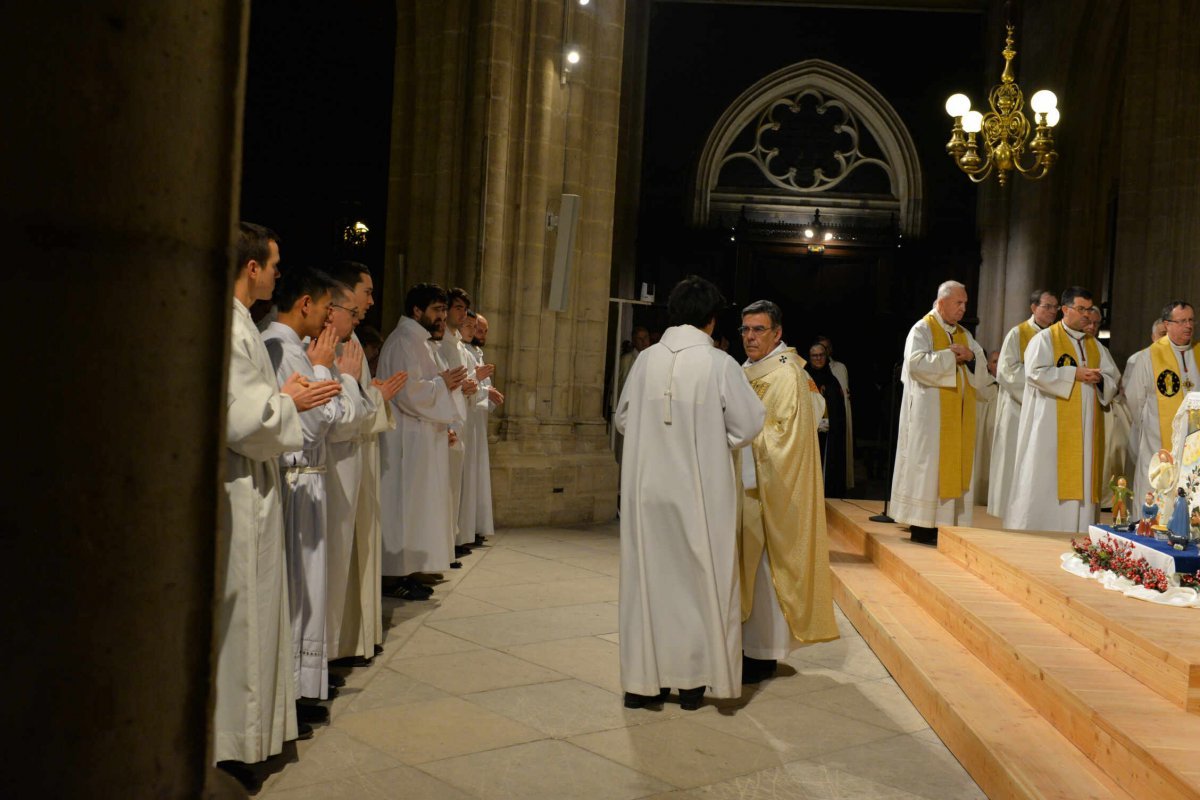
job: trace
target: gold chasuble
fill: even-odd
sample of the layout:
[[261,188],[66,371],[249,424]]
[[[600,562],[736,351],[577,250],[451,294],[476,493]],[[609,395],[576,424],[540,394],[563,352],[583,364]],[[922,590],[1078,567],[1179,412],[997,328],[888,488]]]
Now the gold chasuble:
[[[1170,449],[1172,441],[1172,429],[1173,421],[1185,395],[1193,389],[1197,379],[1196,375],[1180,377],[1180,360],[1168,336],[1163,336],[1149,347],[1154,382],[1161,446]],[[1192,345],[1193,362],[1200,366],[1200,342]]]
[[751,444],[757,487],[743,490],[740,533],[742,621],[749,619],[753,604],[755,578],[765,547],[776,596],[793,638],[804,643],[834,640],[839,636],[833,613],[822,469],[812,394],[818,391],[803,367],[805,362],[793,348],[788,348],[745,367],[747,377],[766,408],[766,423]]
[[1041,329],[1029,320],[1025,320],[1018,326],[1019,330],[1020,362],[1024,364],[1024,354],[1031,340]]
[[[1084,501],[1083,471],[1083,420],[1082,393],[1077,382],[1072,388],[1069,397],[1056,399],[1057,421],[1058,494],[1060,500]],[[1104,418],[1100,400],[1100,391],[1094,393],[1092,444],[1092,479],[1091,496],[1096,503],[1102,495],[1104,447]],[[1061,321],[1049,328],[1056,366],[1078,366],[1075,342]],[[1085,350],[1087,368],[1099,368],[1101,363],[1098,345],[1092,336],[1086,334],[1082,340]]]
[[[970,380],[970,373],[966,364],[958,364],[956,368],[956,386],[939,389],[940,428],[939,451],[939,498],[943,500],[962,497],[970,487],[974,461],[974,448],[976,436],[976,391]],[[931,332],[934,351],[946,350],[954,343],[969,347],[966,331],[956,323],[953,336],[949,335],[936,318],[930,313],[925,320]]]

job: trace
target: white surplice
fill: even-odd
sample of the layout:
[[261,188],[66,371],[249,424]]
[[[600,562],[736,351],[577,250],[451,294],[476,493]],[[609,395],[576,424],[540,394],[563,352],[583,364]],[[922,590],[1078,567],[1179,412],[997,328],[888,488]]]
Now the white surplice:
[[[358,406],[353,422],[336,422],[328,436],[327,506],[328,522],[328,543],[327,624],[326,635],[329,660],[359,655],[369,657],[373,654],[373,633],[371,634],[370,653],[364,652],[362,631],[363,615],[362,583],[368,580],[378,584],[377,579],[362,570],[374,571],[373,545],[365,530],[361,536],[357,531],[357,520],[365,475],[364,442],[388,427],[388,410],[379,389],[371,385],[369,368],[364,357],[361,374],[345,394],[344,401]],[[368,550],[364,560],[357,551],[364,548]],[[369,621],[374,631],[374,616]]]
[[741,692],[741,625],[737,541],[737,491],[732,450],[748,445],[762,428],[766,412],[739,365],[700,330],[688,325],[669,328],[658,343],[643,351],[635,361],[618,402],[614,424],[625,435],[621,479],[621,554],[619,604],[621,682],[625,691],[656,696],[661,687],[687,689],[704,686],[716,697],[738,697]]
[[[1025,376],[1024,355],[1020,346],[1020,324],[1008,331],[1001,346],[996,378],[1000,389],[996,403],[996,421],[991,447],[991,456],[988,481],[987,508],[988,513],[998,518],[1003,518],[1007,505],[1017,453],[1016,447],[1022,402],[1025,388]],[[1031,315],[1029,323],[1041,330]]]
[[[326,437],[335,424],[352,424],[358,407],[339,395],[327,403],[300,414],[304,448],[286,453],[280,459],[283,476],[283,499],[294,658],[294,673],[299,697],[324,699],[328,697],[328,659],[326,637],[327,572],[327,504],[326,488],[327,454]],[[280,383],[297,371],[311,380],[340,380],[343,394],[357,390],[357,384],[348,376],[337,377],[326,366],[315,366],[309,361],[304,343],[293,329],[279,322],[271,322],[264,331],[262,337]]]
[[[478,444],[471,462],[477,471],[475,529],[475,534],[489,537],[494,535],[494,525],[492,491],[490,472],[490,454],[488,436],[488,425],[489,415],[498,407],[487,399],[487,390],[495,384],[491,376],[480,383],[486,402],[482,415],[478,410],[471,412],[480,415],[476,423],[479,430]],[[472,347],[478,365],[486,364],[483,350],[478,347]]]
[[[457,442],[451,447],[449,456],[451,500],[454,513],[455,545],[465,545],[474,542],[474,496],[468,497],[464,494],[464,476],[467,453],[470,448],[470,407],[480,399],[478,390],[473,396],[463,397],[464,409],[464,418],[451,424],[451,429],[455,431]],[[462,341],[460,332],[447,330],[444,338],[436,344],[436,348],[446,368],[466,367],[468,371],[468,379],[476,381],[473,358],[467,351]],[[468,526],[463,526],[464,505],[469,506],[467,517]]]
[[221,560],[217,570],[215,629],[216,664],[214,684],[213,761],[259,762],[281,751],[285,740],[297,738],[290,621],[284,551],[284,528],[278,457],[303,444],[299,416],[293,401],[280,392],[276,375],[248,309],[234,298],[227,398],[224,490],[220,496],[219,553]]
[[[1117,391],[1119,373],[1106,348],[1099,348],[1103,383],[1099,386],[1075,382],[1076,366],[1057,366],[1051,330],[1047,328],[1035,335],[1027,348],[1025,361],[1026,383],[1018,432],[1017,455],[1009,499],[1003,525],[1007,529],[1076,532],[1085,532],[1096,521],[1099,498],[1092,496],[1092,457],[1096,394],[1098,389],[1101,403],[1108,404]],[[1058,398],[1067,398],[1075,391],[1081,392],[1083,500],[1060,500],[1058,496]],[[1076,362],[1087,364],[1082,333],[1063,326],[1076,345]]]
[[381,434],[381,511],[382,529],[381,574],[400,577],[416,572],[443,572],[453,560],[454,528],[450,480],[448,426],[464,417],[461,391],[449,391],[439,373],[445,369],[430,338],[430,333],[413,318],[403,317],[384,343],[378,362],[381,375],[390,375],[402,370],[408,373],[407,385],[391,400],[398,418],[396,429]]
[[852,408],[848,370],[844,363],[830,358],[828,364],[830,369],[842,387],[845,410],[845,427],[846,471],[845,484],[847,489],[854,487],[854,446]]
[[980,504],[987,498],[990,487],[991,448],[994,437],[999,390],[998,382],[989,375],[990,380],[981,388],[977,390],[975,460],[972,474],[973,494],[976,502]]
[[[457,521],[458,535],[456,540],[458,544],[472,544],[477,534],[490,535],[490,477],[483,471],[489,469],[487,442],[487,423],[490,404],[488,398],[487,386],[491,384],[489,380],[479,382],[479,389],[473,396],[465,398],[467,415],[462,428],[462,440],[464,447],[464,456]],[[481,357],[472,346],[460,342],[464,363],[471,377],[476,380],[476,368],[482,364]],[[486,491],[489,510],[488,529],[486,533],[480,530],[482,521],[480,517],[481,494]]]
[[[946,525],[970,525],[973,513],[974,491],[969,485],[961,497],[944,499],[939,498],[940,389],[956,387],[958,365],[954,353],[948,349],[937,351],[933,349],[932,333],[923,317],[911,329],[906,340],[902,372],[903,392],[889,512],[898,523],[927,527]],[[992,379],[986,369],[986,355],[968,331],[968,345],[976,358],[970,380],[977,391]],[[954,331],[934,309],[931,314],[949,335]],[[962,445],[974,448],[972,440]]]
[[[1148,348],[1132,355],[1130,361],[1135,363],[1125,377],[1124,389],[1128,408],[1137,430],[1138,442],[1130,447],[1137,452],[1133,486],[1135,505],[1139,505],[1150,487],[1148,474],[1152,457],[1163,447],[1159,418],[1158,403],[1152,355]],[[1171,343],[1171,348],[1175,355],[1179,375],[1189,375],[1193,383],[1200,383],[1191,343],[1182,348]],[[1185,394],[1190,390],[1181,386],[1181,392]],[[1172,449],[1169,441],[1164,447]]]

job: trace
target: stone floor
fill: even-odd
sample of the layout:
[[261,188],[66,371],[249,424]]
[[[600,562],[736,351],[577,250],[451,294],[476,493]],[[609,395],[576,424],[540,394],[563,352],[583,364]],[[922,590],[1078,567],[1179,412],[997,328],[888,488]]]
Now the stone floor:
[[985,798],[979,789],[922,718],[839,610],[842,640],[803,648],[781,665],[777,676],[734,701],[707,702],[698,712],[683,712],[674,701],[657,710],[626,711],[621,705],[617,643],[618,539],[616,523],[603,526],[506,530],[466,558],[427,602],[385,601],[390,622],[384,652],[370,668],[353,670],[332,706],[332,723],[264,766],[271,773],[257,797],[278,800],[509,798],[738,798],[742,800]]

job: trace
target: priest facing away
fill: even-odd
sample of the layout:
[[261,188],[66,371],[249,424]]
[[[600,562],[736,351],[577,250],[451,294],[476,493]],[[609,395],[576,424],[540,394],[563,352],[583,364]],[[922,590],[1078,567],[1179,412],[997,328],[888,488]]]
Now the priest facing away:
[[983,350],[959,323],[965,313],[968,297],[964,284],[948,280],[939,286],[933,310],[911,328],[906,341],[902,371],[903,392],[890,506],[896,522],[909,525],[913,542],[936,545],[938,525],[970,525],[974,502],[972,483],[975,442],[976,390],[990,382]]
[[1084,532],[1097,520],[1098,504],[1106,478],[1103,468],[1105,441],[1102,405],[1110,404],[1117,390],[1120,374],[1110,355],[1086,330],[1094,305],[1091,293],[1082,287],[1071,287],[1061,294],[1062,320],[1032,337],[1025,354],[1026,384],[1018,431],[1017,452],[1011,493],[1003,523],[1005,529]]
[[716,286],[700,277],[688,276],[672,290],[667,304],[671,327],[635,360],[616,407],[616,429],[624,435],[621,484],[621,551],[619,605],[620,661],[625,707],[638,708],[664,700],[670,688],[678,689],[683,710],[698,709],[707,688],[718,698],[739,697],[741,690],[741,605],[739,593],[737,537],[737,492],[733,451],[750,443],[762,428],[766,411],[737,362],[712,344],[711,333],[725,301]]

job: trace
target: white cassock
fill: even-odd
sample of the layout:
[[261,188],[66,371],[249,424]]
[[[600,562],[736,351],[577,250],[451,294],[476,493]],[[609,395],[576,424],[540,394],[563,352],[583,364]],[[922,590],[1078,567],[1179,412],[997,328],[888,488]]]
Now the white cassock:
[[[467,448],[467,417],[465,410],[470,404],[478,399],[478,394],[463,398],[464,406],[464,418],[457,420],[450,425],[457,437],[457,442],[450,448],[449,459],[449,469],[455,545],[463,545],[474,541],[474,531],[465,531],[460,527],[464,467]],[[443,339],[435,343],[434,347],[444,364],[444,368],[467,367],[469,380],[477,380],[473,372],[473,362],[463,348],[460,332],[447,329]]]
[[328,658],[326,636],[327,572],[327,507],[326,502],[327,436],[335,424],[354,424],[357,405],[346,402],[344,395],[357,389],[356,382],[348,376],[337,376],[327,367],[314,365],[309,361],[304,343],[293,329],[279,322],[271,322],[261,335],[280,383],[296,371],[312,380],[340,380],[343,393],[325,404],[299,414],[304,441],[302,449],[285,453],[280,459],[283,476],[283,501],[295,677],[298,696],[325,700],[328,696]]
[[[359,571],[362,565],[374,569],[372,554],[367,552],[369,564],[360,565],[358,549],[374,549],[368,537],[357,535],[357,517],[365,474],[363,444],[389,425],[388,409],[378,388],[371,385],[369,368],[364,357],[362,364],[362,374],[352,381],[352,387],[344,393],[344,402],[358,406],[353,421],[335,423],[328,435],[327,470],[327,616],[326,640],[329,660],[361,655],[367,657],[373,654],[373,640],[370,654],[362,651],[362,582],[368,580],[379,581]],[[372,616],[371,625],[373,639],[374,621]]]
[[[490,475],[490,456],[488,436],[488,418],[497,406],[489,400],[486,407],[486,414],[482,415],[479,444],[475,461],[478,471],[476,514],[476,533],[485,536],[494,536],[494,525],[492,491]],[[473,347],[477,362],[480,366],[487,363],[482,348]],[[481,383],[481,390],[486,396],[487,390],[495,384],[490,376]]]
[[844,363],[829,358],[829,367],[840,384],[843,391],[843,399],[845,407],[846,451],[846,470],[845,485],[848,490],[854,486],[854,448],[852,410],[848,370]]
[[[1027,349],[1025,361],[1026,383],[1018,432],[1017,455],[1008,506],[1002,524],[1007,529],[1075,532],[1086,532],[1096,521],[1099,498],[1092,496],[1092,457],[1096,386],[1075,382],[1076,366],[1056,366],[1051,329],[1045,329],[1034,336]],[[1057,406],[1059,398],[1068,398],[1073,391],[1081,391],[1083,480],[1083,500],[1060,500],[1058,496]],[[1103,385],[1100,391],[1101,404],[1109,403],[1117,390],[1120,375],[1106,348],[1099,348]],[[1076,344],[1076,361],[1086,364],[1086,355],[1083,351],[1083,333],[1062,326]]]
[[285,740],[297,738],[292,646],[284,552],[284,529],[278,457],[302,445],[299,415],[291,399],[281,393],[272,364],[247,308],[234,298],[227,401],[224,491],[220,496],[219,555],[215,636],[217,653],[214,686],[213,761],[260,762],[281,751]]
[[739,365],[699,329],[687,325],[668,328],[659,343],[644,350],[635,361],[618,402],[614,424],[625,435],[621,478],[619,628],[622,689],[641,695],[657,695],[662,687],[685,689],[708,686],[715,697],[738,697],[741,692],[741,613],[738,571],[738,502],[732,450],[748,445],[763,426],[765,410]]
[[[901,378],[904,387],[899,424],[897,448],[889,510],[896,522],[923,527],[937,527],[943,525],[971,525],[975,494],[970,486],[961,497],[944,499],[939,498],[940,389],[956,387],[958,365],[953,352],[948,349],[934,351],[931,330],[923,317],[911,329],[906,340]],[[986,369],[986,355],[968,331],[968,345],[976,357],[971,382],[977,392],[991,377]],[[953,326],[948,326],[934,309],[930,313],[945,330],[953,331]],[[973,446],[974,440],[963,445]]]
[[991,448],[994,437],[999,390],[998,382],[993,378],[976,392],[976,424],[975,461],[972,474],[973,494],[976,502],[981,504],[988,496],[990,485]]
[[363,468],[356,512],[354,560],[355,569],[352,574],[359,582],[359,613],[357,623],[358,634],[354,654],[369,658],[374,657],[374,646],[383,642],[380,553],[381,549],[380,446],[380,434],[396,429],[397,422],[392,404],[384,401],[377,388],[372,386],[371,369],[364,358],[361,385],[376,393],[375,398],[379,404],[370,429],[364,433],[360,440]]
[[[991,515],[1001,520],[1006,512],[1017,454],[1017,441],[1020,417],[1026,379],[1025,375],[1024,354],[1021,349],[1020,324],[1008,330],[1001,347],[996,377],[999,389],[996,405],[996,419],[990,454],[987,499],[987,511]],[[1031,315],[1027,323],[1041,330]]]
[[[488,380],[479,382],[479,388],[475,395],[465,398],[467,417],[463,425],[464,462],[461,478],[461,490],[457,519],[458,531],[457,544],[473,543],[477,534],[488,535],[492,534],[490,514],[490,464],[488,456],[487,426],[490,404],[486,387],[492,383]],[[468,344],[459,344],[463,351],[464,364],[468,369],[471,378],[477,380],[475,369],[482,364],[482,354]],[[488,508],[487,533],[480,530],[482,521],[480,517],[481,495],[486,491]]]
[[[1159,419],[1158,403],[1152,355],[1147,348],[1134,354],[1129,360],[1135,364],[1125,377],[1124,388],[1129,411],[1137,430],[1138,439],[1135,446],[1130,447],[1136,452],[1136,465],[1134,469],[1133,498],[1139,506],[1150,487],[1148,474],[1151,458],[1162,448],[1171,449],[1171,443],[1163,444]],[[1170,343],[1171,348],[1175,355],[1179,376],[1189,375],[1193,384],[1199,383],[1196,360],[1190,343],[1184,348]],[[1185,394],[1195,390],[1181,386],[1180,391]]]
[[397,417],[396,429],[381,434],[381,511],[382,529],[381,574],[399,577],[417,572],[442,572],[454,561],[454,519],[451,494],[448,437],[449,424],[461,421],[465,412],[460,390],[449,391],[439,373],[445,369],[427,330],[411,317],[403,317],[385,341],[378,360],[380,373],[389,376],[401,370],[408,372],[407,384],[392,400]]

